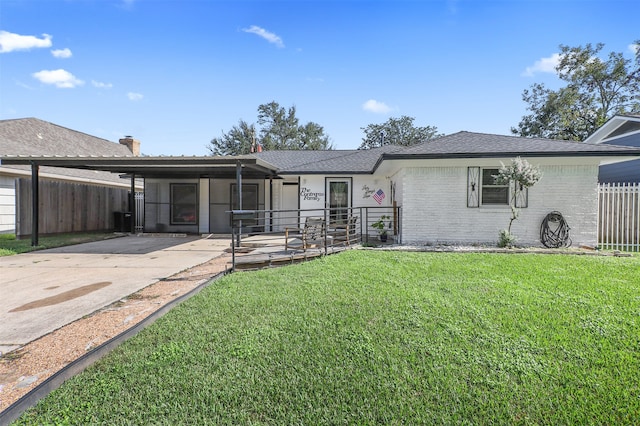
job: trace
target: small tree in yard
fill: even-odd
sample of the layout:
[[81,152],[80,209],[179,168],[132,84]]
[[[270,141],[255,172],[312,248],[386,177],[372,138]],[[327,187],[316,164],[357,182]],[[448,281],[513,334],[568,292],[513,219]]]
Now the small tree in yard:
[[507,167],[503,163],[499,170],[498,174],[493,176],[496,184],[503,185],[509,185],[513,187],[509,201],[509,205],[511,210],[511,217],[509,223],[508,228],[500,231],[498,243],[498,247],[511,247],[516,240],[515,236],[511,234],[511,229],[513,222],[519,217],[519,210],[516,202],[519,195],[527,188],[531,187],[541,179],[542,175],[539,169],[517,156]]

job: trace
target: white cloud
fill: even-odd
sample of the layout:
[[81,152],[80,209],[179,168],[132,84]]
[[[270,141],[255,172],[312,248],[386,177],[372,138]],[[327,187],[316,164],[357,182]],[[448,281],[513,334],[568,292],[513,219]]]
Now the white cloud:
[[640,44],[630,44],[628,47],[629,51],[633,54],[635,55],[640,52]]
[[69,58],[73,55],[72,54],[71,50],[67,48],[63,49],[59,49],[50,51],[54,57],[58,58],[62,58],[64,59]]
[[524,76],[531,77],[540,72],[543,73],[556,73],[556,67],[560,61],[560,53],[554,53],[549,57],[540,59],[535,62],[533,66],[528,66],[522,74]]
[[144,97],[142,94],[133,92],[128,92],[127,95],[128,99],[132,101],[139,101],[143,99]]
[[369,99],[362,106],[363,110],[379,114],[385,114],[390,112],[391,108],[383,102],[378,101],[373,99]]
[[252,25],[251,27],[242,29],[243,32],[255,34],[280,48],[285,48],[284,44],[281,38],[275,34],[268,31],[258,26]]
[[97,88],[109,89],[113,87],[112,83],[108,83],[100,82],[93,80],[92,81],[92,85]]
[[57,70],[45,70],[37,72],[31,75],[35,78],[45,84],[49,84],[54,85],[59,88],[73,88],[84,85],[84,81],[77,79],[74,75],[63,69],[59,69]]
[[29,50],[35,48],[47,48],[52,46],[51,38],[53,37],[47,34],[43,34],[41,39],[35,36],[21,35],[4,31],[0,31],[0,53],[5,53],[20,50]]

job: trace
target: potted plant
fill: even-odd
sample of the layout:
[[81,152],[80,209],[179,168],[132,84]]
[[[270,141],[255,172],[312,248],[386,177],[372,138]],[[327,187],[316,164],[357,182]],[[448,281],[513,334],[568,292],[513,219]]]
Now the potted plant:
[[[374,222],[371,226],[377,230],[381,242],[386,242],[388,234],[386,229],[391,227],[390,216],[386,215],[382,215],[378,221]],[[390,221],[387,223],[384,221]]]

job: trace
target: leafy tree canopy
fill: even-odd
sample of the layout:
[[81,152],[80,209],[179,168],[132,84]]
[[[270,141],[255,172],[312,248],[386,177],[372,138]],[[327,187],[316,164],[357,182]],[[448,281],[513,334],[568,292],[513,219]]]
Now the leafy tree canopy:
[[258,128],[254,125],[242,120],[229,131],[218,137],[213,138],[206,147],[212,155],[238,155],[247,154],[258,149],[258,145],[265,150],[301,150],[306,149],[317,150],[332,149],[329,137],[325,135],[323,127],[316,123],[310,122],[300,126],[299,120],[296,116],[296,110],[295,106],[286,109],[274,101],[267,104],[261,104],[258,108]]
[[367,127],[361,128],[365,134],[363,141],[358,149],[370,149],[379,147],[385,145],[392,145],[409,146],[418,144],[443,135],[438,133],[437,128],[432,126],[420,127],[414,126],[414,117],[402,116],[399,118],[389,118],[389,120],[381,124],[369,124]]
[[572,47],[560,45],[560,60],[556,68],[557,75],[567,85],[557,90],[551,90],[538,82],[523,92],[522,98],[528,105],[527,109],[531,113],[523,117],[517,128],[511,128],[513,134],[526,137],[540,137],[565,140],[580,141],[585,139],[612,117],[617,114],[630,114],[640,112],[640,39],[634,43],[635,54],[633,59],[625,59],[622,53],[613,52],[609,54],[606,60],[598,57],[605,44]]

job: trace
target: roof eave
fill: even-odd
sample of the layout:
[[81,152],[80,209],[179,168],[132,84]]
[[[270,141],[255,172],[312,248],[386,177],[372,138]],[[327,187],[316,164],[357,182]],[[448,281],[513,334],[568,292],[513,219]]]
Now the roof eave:
[[198,174],[226,169],[235,169],[238,164],[257,173],[267,176],[277,175],[277,169],[268,162],[255,158],[243,156],[229,157],[80,157],[30,156],[0,156],[0,164],[13,165],[34,165],[107,171],[114,173],[123,173],[140,175],[149,174]]
[[375,167],[384,160],[431,159],[453,159],[476,158],[507,158],[520,156],[523,157],[592,157],[615,156],[627,157],[630,156],[640,156],[640,148],[635,150],[615,151],[576,151],[554,152],[524,152],[520,151],[510,152],[494,152],[472,153],[450,153],[416,154],[390,154],[392,155],[383,154]]
[[345,174],[353,175],[357,175],[372,174],[374,170],[366,171],[362,170],[358,171],[349,171],[345,170],[341,171],[290,171],[280,170],[277,175],[347,175]]

